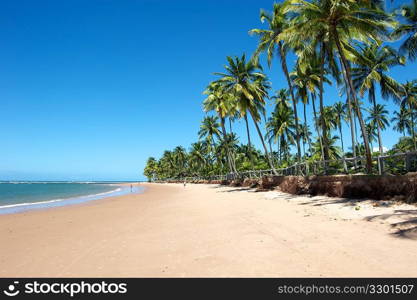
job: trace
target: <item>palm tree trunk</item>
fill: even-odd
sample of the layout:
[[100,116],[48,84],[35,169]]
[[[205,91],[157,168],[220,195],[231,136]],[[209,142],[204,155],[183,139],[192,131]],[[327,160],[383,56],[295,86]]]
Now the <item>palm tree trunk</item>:
[[414,116],[411,103],[409,101],[408,105],[409,104],[410,113],[411,117],[411,131],[413,140],[414,150],[417,151],[417,147],[416,143],[415,134],[414,117]]
[[366,162],[366,169],[368,173],[372,173],[372,155],[369,147],[369,143],[366,131],[365,123],[363,119],[359,103],[356,96],[356,92],[354,88],[353,83],[351,78],[350,69],[348,65],[347,60],[342,49],[339,38],[338,33],[336,28],[334,26],[333,31],[333,36],[337,46],[338,52],[342,60],[343,66],[346,73],[346,77],[349,85],[349,89],[351,90],[351,94],[356,107],[356,111],[359,121],[362,133],[365,148]]
[[[304,130],[308,129],[307,128],[306,113],[306,105],[303,101],[303,106],[304,122]],[[305,146],[306,138],[309,138],[307,137],[305,132],[303,132],[303,152],[305,157],[306,155]]]
[[[324,102],[323,98],[324,90],[323,91],[324,73],[325,55],[324,50],[325,44],[326,43],[322,42],[320,48],[320,57],[321,61],[320,68],[320,75],[319,92],[319,96],[320,102],[319,100],[320,115],[323,116],[324,114]],[[324,161],[329,160],[329,154],[327,136],[327,131],[326,122],[322,122],[322,129],[323,147],[324,145],[323,153]]]
[[293,88],[289,74],[287,65],[286,61],[286,57],[283,48],[281,40],[278,44],[279,48],[279,52],[282,65],[282,68],[286,77],[287,82],[290,92],[292,100],[295,120],[296,134],[297,156],[298,161],[302,160],[301,159],[300,137],[299,131],[298,118],[297,108]]
[[341,143],[343,155],[344,155],[345,151],[344,150],[344,145],[343,138],[342,129],[342,125],[340,121],[338,128],[339,126],[339,130],[341,138]]
[[[350,125],[351,137],[352,147],[352,151],[353,157],[356,157],[356,145],[355,141],[356,137],[355,133],[356,131],[356,124],[354,124],[354,115],[352,106],[350,90],[347,88],[346,90],[348,106],[348,116]],[[345,72],[342,72],[346,88],[348,86],[347,80]],[[343,63],[341,59],[340,60],[340,64],[343,65]],[[354,160],[354,164],[356,168],[356,160]]]
[[[381,136],[381,130],[380,125],[378,121],[376,121],[377,128],[378,134],[379,151],[380,155],[383,155],[383,148]],[[376,104],[375,89],[374,84],[372,84],[370,89],[369,90],[369,95],[371,98],[372,104],[373,102],[374,109],[376,112]]]
[[355,136],[356,144],[358,147],[358,155],[361,156],[362,154],[360,144],[358,141],[358,137],[357,124],[357,117],[355,112],[353,111],[354,125]]
[[270,156],[273,164],[275,164],[275,160],[273,154],[272,144],[270,139],[268,139],[269,148],[270,152]]
[[252,151],[251,153],[252,148],[251,147],[251,143],[249,127],[248,122],[247,113],[245,113],[244,118],[246,126],[247,135],[248,141],[248,149],[249,153],[248,153],[251,164],[252,169],[254,169],[254,164],[252,156]]
[[[308,128],[306,113],[306,102],[308,102],[308,98],[307,98],[307,101],[303,103],[304,113],[304,123],[306,127],[307,130]],[[309,136],[306,136],[309,147],[309,151],[310,155],[312,154],[312,150],[311,141]],[[308,93],[307,91],[307,97],[308,97]],[[308,134],[308,129],[307,132]]]
[[[233,167],[232,158],[230,151],[231,150],[227,148],[226,150],[227,154],[227,160],[229,167],[231,173],[236,174],[237,172],[235,168]],[[225,118],[220,116],[221,124],[222,131],[224,139],[226,139],[227,135],[225,127]]]
[[324,156],[323,143],[321,135],[318,124],[318,120],[317,115],[315,104],[315,95],[312,95],[312,105],[313,109],[314,119],[315,128],[319,138],[320,147],[321,151],[321,156],[322,160],[324,160]]
[[280,136],[277,141],[278,158],[278,166],[282,165],[281,164],[281,149],[280,145],[281,141]]
[[254,123],[259,136],[261,140],[262,145],[264,149],[266,158],[272,170],[275,175],[278,175],[275,169],[273,163],[272,165],[271,159],[268,152],[267,148],[265,144],[264,139],[257,122],[252,112],[250,112]]

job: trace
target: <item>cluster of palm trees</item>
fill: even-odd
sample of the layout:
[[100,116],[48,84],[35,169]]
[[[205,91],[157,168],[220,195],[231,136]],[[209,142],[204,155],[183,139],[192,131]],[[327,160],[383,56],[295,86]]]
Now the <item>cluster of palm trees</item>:
[[[231,173],[237,173],[243,170],[268,168],[273,170],[306,160],[314,161],[327,160],[351,156],[364,156],[366,160],[365,169],[371,173],[374,144],[378,147],[377,155],[385,152],[381,134],[392,122],[393,129],[402,133],[403,137],[391,151],[417,150],[415,128],[417,105],[417,81],[399,82],[389,75],[390,68],[403,65],[417,58],[417,0],[391,12],[386,11],[384,1],[370,0],[287,0],[281,3],[274,3],[272,12],[261,10],[260,19],[266,28],[249,30],[249,34],[259,37],[258,47],[250,58],[245,55],[227,58],[227,63],[223,72],[213,73],[219,77],[207,86],[203,106],[207,114],[201,124],[199,134],[200,140],[192,145],[188,153],[182,146],[165,152],[161,159],[149,158],[144,173],[149,178],[164,178]],[[260,63],[260,57],[264,52],[270,69],[276,55],[280,63],[279,68],[288,87],[277,91],[271,96],[271,87]],[[248,145],[239,145],[238,139],[233,130],[233,124],[238,118],[245,121]],[[333,103],[324,103],[325,85],[337,85],[341,98]],[[254,148],[249,129],[252,120],[262,145],[262,152]],[[385,100],[391,100],[399,106],[392,119],[378,95]],[[349,125],[351,142],[349,152],[343,142],[343,124]],[[268,118],[265,107],[267,101],[272,101],[275,107]],[[296,61],[293,68],[289,69],[287,58],[289,54],[295,55]],[[401,39],[402,44],[399,49],[392,48],[392,42]],[[311,119],[307,117],[307,106],[312,108],[313,114]],[[335,144],[340,140],[341,148]]]

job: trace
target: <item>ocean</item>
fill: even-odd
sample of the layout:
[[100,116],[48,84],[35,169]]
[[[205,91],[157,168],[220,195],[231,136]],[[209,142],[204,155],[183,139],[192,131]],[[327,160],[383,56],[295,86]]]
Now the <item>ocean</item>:
[[0,214],[14,213],[34,209],[62,206],[72,204],[81,203],[86,201],[95,200],[110,196],[121,195],[132,192],[137,193],[143,190],[139,187],[135,186],[133,190],[131,191],[129,186],[121,186],[116,183],[104,183],[96,182],[92,183],[68,182],[0,182]]

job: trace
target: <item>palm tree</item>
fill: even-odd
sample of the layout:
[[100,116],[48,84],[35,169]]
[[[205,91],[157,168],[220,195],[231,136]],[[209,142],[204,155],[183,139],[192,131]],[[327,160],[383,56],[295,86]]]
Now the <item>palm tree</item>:
[[325,106],[322,114],[320,114],[318,122],[321,126],[324,122],[325,124],[325,128],[327,128],[327,132],[331,132],[332,129],[337,128],[336,115],[336,113],[333,107],[334,106]]
[[205,168],[207,163],[206,154],[206,149],[203,143],[201,142],[197,142],[192,144],[189,152],[189,160],[191,172],[195,175],[202,175],[202,174],[201,170]]
[[400,47],[400,52],[408,55],[409,60],[415,60],[417,57],[417,0],[412,0],[412,5],[406,5],[402,6],[401,11],[402,18],[405,22],[405,24],[400,24],[392,33],[392,38],[399,38],[404,36],[406,37],[404,41]]
[[308,124],[301,124],[300,127],[300,131],[301,137],[303,144],[303,148],[304,156],[306,156],[305,144],[307,143],[309,147],[309,151],[311,156],[311,148],[312,150],[311,142],[311,138],[312,132],[311,132]]
[[181,146],[177,146],[173,151],[172,153],[176,170],[177,174],[176,175],[180,177],[183,177],[185,174],[186,170],[187,158],[187,154],[185,149]]
[[391,119],[391,122],[395,122],[395,124],[393,127],[393,129],[403,134],[404,138],[407,131],[409,133],[411,132],[410,117],[410,112],[404,108],[400,108],[400,111],[394,111],[394,115]]
[[377,131],[378,140],[379,146],[379,152],[381,156],[384,153],[383,148],[382,138],[381,135],[381,131],[385,130],[388,125],[389,127],[388,116],[388,112],[385,108],[385,105],[377,104],[370,109],[368,111],[370,115],[367,119],[367,121],[370,121],[371,126],[375,127]]
[[334,103],[333,108],[335,115],[334,114],[335,119],[336,127],[339,131],[343,156],[345,152],[344,148],[344,144],[342,130],[342,121],[345,121],[347,118],[346,111],[346,107],[341,101]]
[[148,181],[151,181],[155,179],[157,175],[158,172],[157,167],[157,160],[153,157],[149,157],[146,163],[143,174],[148,178]]
[[374,148],[373,146],[373,142],[377,140],[378,136],[377,129],[376,125],[373,123],[367,123],[366,126],[366,133],[368,137],[369,142],[371,146],[372,152]]
[[216,82],[222,86],[224,90],[233,95],[236,102],[236,107],[243,118],[249,113],[251,116],[260,139],[265,152],[265,155],[272,170],[276,173],[276,172],[271,160],[261,132],[258,123],[264,110],[265,100],[269,86],[266,75],[262,72],[262,68],[256,61],[252,60],[246,61],[246,57],[244,53],[241,58],[237,57],[227,57],[228,65],[225,66],[226,73],[214,73],[222,77],[216,81]]
[[[327,78],[327,74],[323,73],[320,67],[320,62],[316,55],[314,54],[302,59],[302,57],[305,53],[301,54],[298,52],[299,56],[295,69],[291,74],[291,77],[297,90],[297,96],[302,100],[304,107],[304,123],[306,123],[306,106],[309,102],[309,93],[310,95],[314,118],[314,126],[316,130],[321,148],[323,161],[327,155],[327,151],[323,144],[321,131],[319,130],[318,117],[316,107],[316,93],[320,86],[321,81],[331,85],[331,81]],[[320,107],[320,113],[322,113],[323,107],[321,102]],[[322,132],[326,130],[326,128],[322,128]]]
[[294,95],[293,86],[288,69],[286,59],[286,55],[288,51],[288,47],[282,40],[278,39],[279,34],[283,32],[289,23],[287,16],[283,9],[284,4],[274,3],[273,6],[273,10],[272,14],[264,10],[261,10],[260,17],[262,23],[266,21],[268,25],[268,29],[253,29],[249,31],[249,34],[259,36],[260,41],[254,55],[256,59],[261,52],[267,52],[267,58],[268,66],[271,66],[272,60],[276,52],[281,61],[281,68],[285,75],[290,93],[293,106],[293,110],[296,129],[296,135],[297,155],[299,162],[301,158],[300,138],[298,122],[297,103]]
[[208,143],[214,150],[215,144],[214,137],[215,139],[215,137],[219,139],[221,134],[220,131],[220,126],[218,122],[218,117],[216,116],[206,116],[202,121],[200,127],[200,129],[198,133],[200,139],[205,138],[208,142]]
[[337,53],[340,57],[348,86],[348,91],[357,108],[356,112],[362,132],[366,154],[366,163],[367,171],[371,173],[372,167],[372,159],[366,132],[365,124],[360,107],[358,104],[357,93],[352,81],[350,66],[348,60],[348,54],[352,49],[351,43],[353,39],[362,41],[371,40],[377,41],[387,36],[387,26],[394,26],[394,22],[389,17],[386,13],[369,0],[359,0],[355,1],[345,0],[323,0],[319,1],[291,0],[287,11],[291,11],[297,15],[292,26],[280,38],[287,40],[322,41],[320,48],[320,57],[324,63],[324,58],[325,50],[329,51],[334,45]]
[[[388,75],[390,67],[396,66],[404,63],[404,58],[399,56],[394,49],[388,46],[381,47],[379,43],[375,42],[365,46],[359,46],[360,50],[355,57],[356,67],[352,68],[352,73],[353,83],[355,87],[363,97],[365,91],[368,91],[368,97],[373,106],[373,111],[375,112],[382,107],[377,108],[376,95],[376,85],[379,84],[381,95],[386,99],[392,97],[396,99],[400,98],[399,94],[401,89],[401,85]],[[384,129],[380,127],[383,123],[375,122],[379,134]],[[382,144],[379,143],[380,148],[379,150],[381,154],[383,153]]]
[[281,163],[282,153],[284,153],[285,159],[288,159],[288,155],[287,146],[294,143],[295,133],[295,125],[293,113],[291,109],[287,104],[288,103],[284,101],[277,104],[275,109],[271,116],[266,124],[267,131],[267,135],[269,140],[273,140],[274,143],[277,143],[278,149],[278,153],[279,163]]
[[374,42],[369,45],[359,45],[359,51],[355,52],[355,66],[352,70],[352,78],[354,86],[359,92],[362,97],[367,90],[369,101],[375,108],[376,104],[376,85],[379,84],[382,97],[386,99],[390,97],[399,98],[399,93],[401,89],[401,85],[394,79],[387,74],[392,67],[399,65],[404,65],[405,59],[397,54],[397,53],[392,47],[386,46],[381,46],[379,42]]
[[411,130],[414,147],[414,150],[417,151],[417,147],[415,133],[415,129],[414,118],[415,110],[417,107],[417,80],[413,80],[415,81],[408,81],[404,84],[402,85],[401,98],[400,103],[401,109],[407,110],[410,116],[411,120]]
[[[222,131],[223,138],[225,138],[227,134],[225,126],[225,119],[227,115],[228,117],[229,110],[232,104],[233,95],[224,91],[223,87],[219,84],[214,82],[210,84],[204,92],[204,94],[208,95],[206,99],[203,102],[203,107],[206,112],[211,111],[215,111],[220,119],[220,123]],[[230,152],[231,151],[226,151],[227,156],[227,160],[229,167],[230,172],[234,174],[238,172],[233,166],[233,157]]]
[[[324,138],[327,140],[329,152],[329,159],[334,160],[340,159],[340,149],[337,145],[336,147],[336,142],[338,138],[337,136],[331,136],[329,131],[327,131],[326,134],[327,136]],[[316,160],[320,160],[320,154],[321,156],[320,149],[320,144],[318,140],[313,144],[313,151],[312,158]]]

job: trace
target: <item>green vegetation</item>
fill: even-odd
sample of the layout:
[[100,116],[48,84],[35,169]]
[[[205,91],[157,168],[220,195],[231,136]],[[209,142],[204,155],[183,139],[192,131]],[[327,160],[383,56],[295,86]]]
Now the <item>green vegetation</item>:
[[[299,163],[324,161],[323,167],[326,173],[333,164],[343,172],[350,172],[346,164],[325,162],[329,160],[361,156],[365,156],[364,169],[369,173],[375,172],[375,156],[417,150],[416,130],[417,80],[401,83],[389,75],[390,68],[403,66],[417,57],[417,0],[393,12],[386,11],[382,1],[372,0],[287,0],[281,3],[273,3],[272,13],[261,9],[260,20],[264,27],[250,30],[249,34],[258,38],[259,42],[253,55],[249,58],[244,54],[238,57],[226,57],[227,64],[223,72],[214,74],[219,77],[207,85],[203,107],[206,115],[200,124],[199,141],[193,143],[187,152],[182,146],[165,152],[159,160],[152,157],[148,159],[144,172],[149,180],[197,176],[201,177],[232,173],[236,174],[249,170],[261,170],[270,169],[274,174],[277,170]],[[268,66],[282,73],[281,80],[285,80],[288,87],[274,92],[260,62],[260,58],[265,52]],[[390,126],[403,135],[398,142],[385,154],[381,133]],[[325,84],[334,84],[339,90],[342,98],[328,104],[324,104]],[[231,125],[238,119],[244,120],[246,126],[247,144],[241,144]],[[251,121],[254,125],[262,146],[262,151],[254,148],[249,127]],[[377,97],[377,91],[385,101],[393,101],[399,108],[390,117],[385,105]],[[350,153],[343,141],[343,125],[350,128]],[[288,69],[287,57],[290,53],[298,58],[292,71]],[[265,105],[269,102],[274,106],[270,116],[266,115]],[[403,42],[398,50],[389,44],[399,39]],[[278,67],[272,64],[275,56],[282,64]],[[314,115],[307,116],[306,109],[310,105]],[[378,146],[379,152],[373,153],[373,144]],[[369,101],[362,101],[366,96]],[[302,111],[297,110],[302,104]]]

